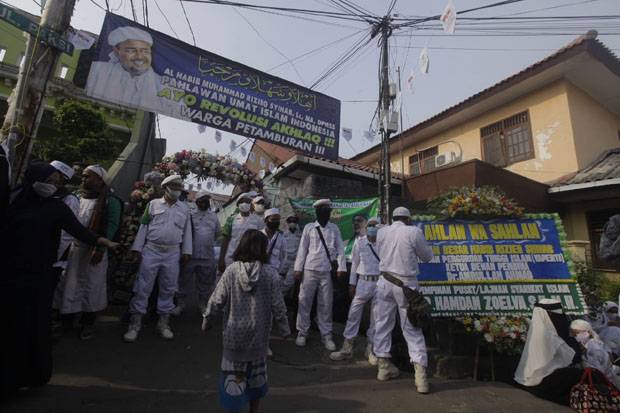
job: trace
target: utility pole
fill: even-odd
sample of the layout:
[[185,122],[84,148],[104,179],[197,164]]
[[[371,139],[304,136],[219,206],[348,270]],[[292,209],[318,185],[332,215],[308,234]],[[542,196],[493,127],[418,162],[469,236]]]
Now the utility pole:
[[389,86],[389,47],[388,40],[392,32],[389,16],[385,16],[381,22],[382,61],[381,62],[381,83],[380,87],[381,109],[380,115],[382,122],[382,160],[381,160],[383,176],[382,207],[382,213],[386,224],[391,224],[390,205],[391,173],[389,139],[390,132],[388,127],[389,121],[389,113],[391,100]]
[[[8,138],[9,154],[13,169],[12,179],[14,185],[20,178],[27,165],[38,128],[44,109],[46,87],[49,79],[53,76],[61,51],[46,43],[40,41],[39,36],[30,34],[27,42],[24,62],[19,72],[17,84],[8,99],[9,105],[2,129],[2,138]],[[48,29],[56,33],[65,33],[69,26],[76,0],[47,0],[42,13],[39,32],[44,28]]]
[[401,199],[405,197],[404,161],[403,144],[403,124],[402,101],[401,78],[401,73],[400,66],[397,67],[398,79],[398,87],[399,99],[398,99],[400,106],[397,108],[399,112],[399,147],[401,162]]

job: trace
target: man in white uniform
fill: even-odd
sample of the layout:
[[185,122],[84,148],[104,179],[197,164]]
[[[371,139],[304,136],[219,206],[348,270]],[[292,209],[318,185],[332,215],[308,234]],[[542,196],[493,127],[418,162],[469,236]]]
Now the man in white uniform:
[[133,287],[134,295],[129,304],[129,310],[131,317],[128,330],[123,339],[128,342],[133,342],[137,339],[141,324],[142,317],[147,311],[148,300],[153,288],[155,280],[158,279],[159,292],[157,304],[157,310],[159,317],[157,328],[164,339],[173,339],[174,335],[169,325],[169,316],[175,310],[174,295],[177,290],[180,265],[186,264],[190,259],[192,252],[192,235],[189,208],[185,203],[178,200],[183,189],[183,182],[180,175],[172,175],[163,180],[162,187],[165,191],[163,197],[149,202],[141,219],[141,224],[132,248],[137,259],[141,259],[139,271]]
[[371,218],[367,223],[367,235],[357,239],[352,250],[351,257],[352,263],[349,284],[353,299],[351,303],[345,329],[343,333],[344,339],[342,348],[338,352],[330,353],[330,358],[335,361],[343,360],[352,358],[354,340],[358,334],[365,304],[371,302],[370,323],[366,333],[367,338],[366,357],[371,365],[377,365],[377,360],[373,352],[373,345],[375,325],[373,310],[375,302],[376,285],[379,278],[379,259],[375,242],[380,222],[379,218]]
[[153,40],[151,35],[147,32],[130,26],[116,28],[110,32],[107,39],[109,45],[113,48],[108,62],[93,62],[87,82],[86,89],[86,95],[133,107],[137,107],[181,118],[181,110],[183,104],[164,97],[159,97],[158,93],[162,88],[160,75],[156,74],[151,66]]
[[222,241],[218,267],[219,271],[223,273],[227,266],[231,264],[233,255],[243,234],[249,229],[253,229],[260,230],[264,228],[264,222],[256,214],[252,213],[252,199],[248,193],[243,193],[238,196],[237,205],[239,212],[232,215],[228,218],[221,232]]
[[401,288],[386,279],[384,275],[395,277],[402,281],[404,285],[412,289],[418,289],[417,276],[419,272],[418,259],[424,262],[430,261],[433,257],[432,249],[425,239],[422,230],[410,225],[410,211],[403,207],[397,207],[393,213],[394,224],[379,229],[377,237],[377,246],[380,263],[379,269],[382,275],[377,283],[376,303],[374,308],[375,324],[374,353],[378,358],[378,380],[384,381],[399,376],[399,370],[390,362],[390,356],[392,333],[395,323],[396,310],[398,311],[403,335],[407,343],[410,360],[413,364],[415,369],[415,383],[419,393],[429,393],[429,387],[426,376],[427,354],[425,342],[422,330],[412,326],[407,317],[407,311],[408,303]]
[[298,336],[295,342],[297,346],[302,347],[306,345],[306,339],[310,326],[310,314],[315,295],[318,294],[317,303],[317,316],[319,328],[325,348],[329,351],[335,351],[336,347],[332,337],[332,309],[333,299],[332,268],[336,269],[338,278],[346,275],[346,263],[342,238],[339,228],[329,221],[331,214],[331,200],[322,198],[314,203],[317,220],[305,226],[302,235],[294,267],[294,277],[301,281],[297,319]]
[[287,246],[286,240],[283,234],[279,229],[281,221],[280,211],[276,207],[268,210],[264,212],[265,227],[262,231],[267,237],[269,241],[267,249],[269,257],[267,265],[272,266],[283,279],[286,276]]
[[293,287],[295,282],[294,274],[294,265],[301,238],[301,232],[299,229],[299,221],[297,217],[293,215],[288,217],[286,221],[287,223],[287,229],[282,233],[286,241],[287,249],[287,253],[285,265],[286,275],[283,281],[282,286],[283,293],[286,297]]
[[217,265],[214,254],[215,239],[220,235],[220,225],[216,214],[210,211],[210,194],[206,190],[202,190],[197,193],[196,200],[196,209],[191,210],[190,217],[193,238],[192,242],[193,248],[191,260],[181,268],[179,283],[179,290],[176,296],[177,300],[177,306],[175,310],[175,315],[180,315],[187,305],[187,297],[192,290],[193,277],[195,273],[195,286],[198,293],[198,302],[200,314],[204,312],[209,298],[215,287]]

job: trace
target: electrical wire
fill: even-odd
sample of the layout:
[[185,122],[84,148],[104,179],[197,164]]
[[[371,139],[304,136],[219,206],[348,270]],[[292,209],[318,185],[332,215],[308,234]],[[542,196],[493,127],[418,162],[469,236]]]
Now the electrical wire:
[[179,35],[177,33],[174,29],[168,18],[164,12],[162,10],[157,0],[154,0],[155,4],[157,8],[168,25],[168,26],[177,39],[179,39]]
[[196,46],[196,40],[192,26],[189,19],[185,8],[183,2],[183,0],[179,0],[181,7],[183,13],[193,40],[193,45]]

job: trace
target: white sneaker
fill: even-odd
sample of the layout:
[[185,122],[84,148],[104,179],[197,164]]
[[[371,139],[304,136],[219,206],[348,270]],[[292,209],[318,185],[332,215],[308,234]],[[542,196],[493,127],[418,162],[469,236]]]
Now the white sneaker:
[[367,343],[366,350],[365,354],[368,361],[371,366],[377,366],[378,362],[378,358],[376,356],[373,351],[373,347],[371,343]]
[[306,336],[300,335],[298,335],[295,341],[295,343],[298,347],[302,347],[306,346]]
[[141,320],[142,316],[139,314],[132,314],[130,320],[128,331],[124,334],[123,338],[125,342],[132,343],[136,341],[141,327]]
[[429,384],[427,380],[426,367],[418,363],[414,363],[415,375],[415,383],[418,393],[423,394],[428,394],[430,390],[429,388]]
[[377,379],[380,381],[385,381],[389,380],[393,378],[397,378],[400,374],[399,369],[391,362],[389,358],[378,358],[378,370]]
[[169,325],[169,315],[165,314],[167,315],[160,315],[160,318],[157,324],[157,328],[162,338],[166,339],[167,340],[171,340],[175,337]]
[[340,350],[336,352],[332,352],[329,356],[331,360],[336,361],[351,359],[353,355],[353,340],[345,339],[342,346]]
[[336,345],[333,340],[331,335],[327,335],[322,338],[323,344],[324,342],[325,349],[332,352],[336,350]]

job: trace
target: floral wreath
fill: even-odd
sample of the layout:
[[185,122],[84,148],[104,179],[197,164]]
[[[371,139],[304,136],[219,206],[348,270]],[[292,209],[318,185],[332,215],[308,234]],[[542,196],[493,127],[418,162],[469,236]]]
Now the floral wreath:
[[431,200],[428,204],[428,209],[436,215],[444,219],[457,218],[496,217],[518,217],[523,215],[524,209],[518,205],[515,201],[509,198],[500,189],[490,186],[484,186],[480,187],[468,187],[452,188],[444,192],[437,197]]
[[155,165],[154,169],[166,175],[178,174],[185,178],[193,173],[199,181],[209,178],[215,178],[226,184],[230,184],[242,186],[248,189],[254,189],[261,190],[263,187],[263,181],[259,176],[244,165],[239,163],[229,156],[217,156],[207,153],[204,149],[199,151],[185,150],[178,152],[171,156],[164,157],[161,163]]

